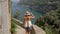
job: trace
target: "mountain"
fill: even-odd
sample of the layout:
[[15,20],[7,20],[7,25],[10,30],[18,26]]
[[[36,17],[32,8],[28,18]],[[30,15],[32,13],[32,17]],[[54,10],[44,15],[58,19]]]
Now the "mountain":
[[[12,19],[17,22],[15,22],[15,23],[17,27],[16,30],[16,34],[26,34],[25,28],[21,27],[23,26],[23,22],[17,19],[13,18]],[[33,24],[32,30],[30,30],[31,34],[46,34],[46,32],[41,28],[36,25]]]
[[60,0],[20,0],[20,2],[18,3],[30,5],[33,4],[46,4],[50,2],[53,2],[60,1]]
[[34,9],[42,13],[45,13],[52,10],[56,10],[58,8],[57,5],[60,1],[60,0],[22,0],[18,3],[21,5],[29,5],[31,7],[29,8],[33,10]]

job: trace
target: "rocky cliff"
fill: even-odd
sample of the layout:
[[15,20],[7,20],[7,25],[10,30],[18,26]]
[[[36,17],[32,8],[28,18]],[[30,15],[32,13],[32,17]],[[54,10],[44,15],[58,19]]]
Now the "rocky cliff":
[[[16,34],[26,34],[24,27],[23,29],[21,25],[23,22],[21,22],[21,21],[14,18],[13,19],[18,22],[16,32]],[[46,34],[44,30],[36,25],[33,25],[33,27],[31,33],[34,34]]]

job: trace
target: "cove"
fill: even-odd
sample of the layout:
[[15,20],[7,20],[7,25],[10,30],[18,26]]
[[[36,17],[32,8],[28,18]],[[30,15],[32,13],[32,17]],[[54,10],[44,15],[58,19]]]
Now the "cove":
[[35,10],[30,9],[29,6],[30,5],[23,5],[25,6],[20,5],[19,6],[17,2],[12,2],[12,6],[11,4],[12,8],[11,6],[12,10],[12,13],[11,11],[13,17],[17,10],[21,11],[20,12],[20,16],[17,18],[22,21],[23,21],[23,18],[26,11],[28,11],[32,12],[35,16],[35,17],[32,21],[32,23],[35,23],[39,17],[40,17],[41,13]]

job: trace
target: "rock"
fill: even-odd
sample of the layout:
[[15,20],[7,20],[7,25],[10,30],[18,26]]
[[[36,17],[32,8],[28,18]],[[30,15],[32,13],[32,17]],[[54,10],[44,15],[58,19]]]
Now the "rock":
[[[24,23],[14,18],[13,19],[18,22],[16,32],[16,34],[26,34],[24,27],[23,29],[21,25],[22,24]],[[31,33],[34,34],[46,34],[44,30],[36,25],[33,25]]]
[[33,26],[35,33],[36,34],[46,34],[44,30],[36,25],[33,25]]
[[25,29],[20,26],[17,25],[16,34],[25,34]]
[[[33,30],[32,33],[39,34],[46,34],[44,30],[40,28],[36,25],[33,25],[34,32]],[[17,30],[16,28],[17,33],[15,34],[26,34],[25,31],[25,29],[20,26],[17,25]]]

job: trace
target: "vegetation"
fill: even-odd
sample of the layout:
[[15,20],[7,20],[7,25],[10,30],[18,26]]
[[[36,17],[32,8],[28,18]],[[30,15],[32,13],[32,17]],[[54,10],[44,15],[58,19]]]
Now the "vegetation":
[[[17,23],[19,25],[21,24],[19,23],[13,19],[11,19],[11,34],[16,34]],[[18,18],[20,14],[19,10],[18,12],[17,10],[16,13],[12,18],[14,18],[18,19]]]
[[44,16],[40,16],[40,17],[35,24],[42,28],[46,31],[46,34],[60,34],[60,10],[59,9],[57,10],[51,11],[46,13]]
[[17,13],[14,15],[14,18],[18,19],[19,15],[20,15],[20,11],[19,10],[15,12]]
[[[60,9],[59,11],[60,7],[60,0],[23,0],[21,4],[26,5],[30,5],[30,8],[33,9],[38,10],[41,14],[43,11],[45,15],[43,16],[41,15],[39,19],[37,20],[35,24],[42,28],[46,31],[46,34],[60,34],[60,26],[59,28],[60,24]],[[58,9],[58,10],[57,11],[57,9]],[[47,14],[45,14],[45,13],[46,13]]]
[[11,34],[15,34],[16,33],[16,29],[17,27],[15,23],[17,22],[12,19],[11,22]]
[[50,4],[48,3],[53,2],[60,1],[60,0],[24,0],[19,2],[22,4],[27,5],[36,5],[39,4],[37,5],[42,4]]
[[[44,16],[41,15],[40,18],[36,21],[36,23],[35,23],[38,26],[42,28],[45,30],[46,34],[60,34],[60,0],[24,0],[19,2],[23,2],[21,4],[23,4],[23,5],[30,5],[30,7],[36,10],[37,9],[39,12],[40,10],[44,10],[40,12],[44,12],[45,13],[46,12],[46,14]],[[12,20],[12,28],[11,31],[12,33],[15,32],[15,29],[16,29],[15,21],[14,20]],[[18,19],[19,15],[21,14],[17,11],[16,14],[14,15],[14,18],[17,18]],[[53,10],[50,10],[50,9],[53,9]],[[49,11],[47,12],[47,11]],[[20,3],[19,4],[20,4]],[[51,7],[52,7],[52,8]],[[53,8],[54,8],[54,9]]]

